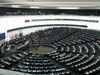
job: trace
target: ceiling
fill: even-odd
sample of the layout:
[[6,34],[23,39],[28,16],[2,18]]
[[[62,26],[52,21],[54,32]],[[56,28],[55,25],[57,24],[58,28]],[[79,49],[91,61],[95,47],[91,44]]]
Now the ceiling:
[[21,8],[37,8],[52,9],[100,9],[100,0],[0,0],[0,7],[6,7]]

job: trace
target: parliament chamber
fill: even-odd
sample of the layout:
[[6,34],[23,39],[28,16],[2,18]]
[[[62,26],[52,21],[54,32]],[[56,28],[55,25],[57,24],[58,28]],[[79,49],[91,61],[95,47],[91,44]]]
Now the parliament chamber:
[[[0,60],[0,68],[15,71],[32,74],[33,75],[99,75],[100,73],[100,31],[94,30],[81,29],[77,28],[61,27],[53,27],[55,28],[50,28],[43,30],[38,31],[33,33],[34,32],[32,32],[26,36],[11,40],[7,42],[2,44],[0,48],[4,51],[3,55]],[[54,50],[52,52],[46,53],[34,53],[34,51],[39,45],[43,46],[43,45],[51,47],[53,47]],[[14,49],[12,51],[8,51],[5,49],[8,49],[10,46],[10,49]],[[31,46],[32,48],[36,47],[33,51],[31,50],[30,49]],[[7,53],[5,52],[7,51]],[[38,49],[37,50],[38,52]]]
[[100,1],[98,0],[68,0],[0,0],[0,75],[100,75]]

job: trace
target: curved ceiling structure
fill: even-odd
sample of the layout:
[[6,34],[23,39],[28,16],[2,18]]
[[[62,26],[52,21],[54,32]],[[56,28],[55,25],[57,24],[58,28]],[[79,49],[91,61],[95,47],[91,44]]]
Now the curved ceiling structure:
[[36,8],[51,9],[100,9],[100,0],[0,0],[0,7],[7,7],[22,8]]

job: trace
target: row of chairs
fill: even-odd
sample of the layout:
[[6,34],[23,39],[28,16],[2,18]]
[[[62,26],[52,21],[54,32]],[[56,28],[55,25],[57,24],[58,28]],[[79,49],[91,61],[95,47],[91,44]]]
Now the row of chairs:
[[20,61],[26,56],[28,55],[28,52],[22,52],[24,53],[20,52],[16,52],[14,53],[13,54],[13,55],[0,59],[0,68],[8,69],[9,68],[14,65]]
[[57,74],[58,75],[62,74],[60,75],[66,75],[64,74],[68,75],[72,74],[69,72],[71,71],[65,72],[65,68],[61,68],[59,67],[49,60],[47,59],[49,58],[47,58],[42,55],[36,55],[34,56],[33,54],[30,56],[21,63],[19,63],[21,64],[16,66],[16,67],[11,68],[11,70],[23,72],[27,73],[38,74],[48,74],[46,75],[53,73],[55,75]]

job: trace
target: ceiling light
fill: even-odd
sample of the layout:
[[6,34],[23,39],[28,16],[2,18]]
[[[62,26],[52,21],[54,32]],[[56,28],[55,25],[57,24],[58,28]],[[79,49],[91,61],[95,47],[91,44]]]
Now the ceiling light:
[[11,7],[16,8],[21,7],[18,5],[11,5]]
[[57,9],[79,9],[79,7],[57,7]]
[[35,6],[30,6],[30,8],[39,8],[41,7]]

